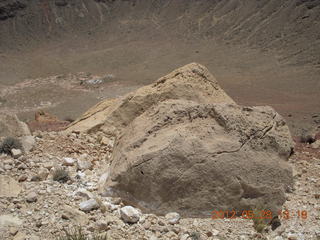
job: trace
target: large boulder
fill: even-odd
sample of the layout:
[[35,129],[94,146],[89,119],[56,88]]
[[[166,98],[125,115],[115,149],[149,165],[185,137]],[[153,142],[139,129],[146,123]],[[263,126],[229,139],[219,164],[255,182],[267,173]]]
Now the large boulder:
[[30,131],[28,127],[24,122],[20,121],[16,115],[2,112],[0,114],[0,138],[9,137],[19,137],[31,135]]
[[117,139],[115,146],[110,170],[111,174],[107,184],[110,193],[120,196],[127,201],[161,214],[170,211],[174,211],[187,215],[209,215],[214,210],[235,210],[239,211],[252,209],[256,207],[271,210],[275,215],[285,201],[285,191],[291,189],[293,181],[291,168],[286,160],[290,156],[293,145],[289,130],[283,118],[270,107],[245,107],[230,103],[202,103],[184,100],[169,100],[158,103],[133,120]]
[[235,103],[221,88],[211,73],[202,65],[195,63],[191,63],[174,71],[166,76],[159,79],[154,84],[143,87],[121,98],[108,100],[101,102],[87,111],[84,115],[69,126],[66,131],[69,132],[75,131],[80,132],[91,132],[101,131],[111,135],[117,135],[137,117],[139,116],[152,106],[156,105],[160,102],[170,99],[180,99],[191,100],[200,103]]
[[122,98],[104,101],[96,105],[70,126],[66,131],[96,133],[114,136],[116,140],[108,174],[103,179],[106,183],[104,190],[109,194],[121,196],[125,201],[157,213],[177,212],[186,215],[209,215],[214,210],[248,210],[255,208],[271,210],[275,215],[285,200],[285,191],[292,188],[292,171],[287,160],[292,151],[293,145],[289,130],[283,118],[270,107],[245,107],[237,105],[221,88],[206,68],[198,64],[194,63],[178,69],[158,80],[153,84],[139,89]]

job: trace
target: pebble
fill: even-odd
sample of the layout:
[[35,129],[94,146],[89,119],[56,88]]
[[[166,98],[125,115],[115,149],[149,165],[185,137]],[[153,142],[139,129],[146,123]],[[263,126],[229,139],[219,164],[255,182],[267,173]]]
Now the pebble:
[[31,192],[27,195],[26,200],[29,204],[30,203],[36,202],[38,200],[37,195],[35,192]]
[[26,164],[23,163],[19,165],[18,168],[20,170],[24,170],[28,168]]
[[74,165],[76,162],[76,160],[72,158],[66,157],[64,158],[63,159],[63,165],[66,166],[74,166]]
[[21,155],[22,157],[22,151],[19,149],[12,149],[11,151],[12,157],[16,159],[20,157]]
[[99,208],[99,206],[98,202],[94,199],[89,199],[89,200],[81,202],[79,205],[80,210],[87,212],[94,210]]
[[125,206],[120,209],[120,215],[123,221],[127,223],[134,223],[138,222],[141,216],[141,212],[140,210],[135,208],[131,206]]
[[179,214],[175,212],[173,212],[166,214],[165,217],[169,223],[173,225],[179,223],[180,217],[180,215]]
[[28,177],[25,175],[21,175],[18,180],[19,182],[23,182],[27,180]]

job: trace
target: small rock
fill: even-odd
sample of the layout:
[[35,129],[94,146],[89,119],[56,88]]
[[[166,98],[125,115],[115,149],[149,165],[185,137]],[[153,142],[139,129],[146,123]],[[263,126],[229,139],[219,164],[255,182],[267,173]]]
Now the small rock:
[[10,226],[9,231],[12,236],[14,236],[18,233],[18,229],[15,227],[11,227]]
[[88,212],[92,210],[100,208],[99,207],[99,206],[98,202],[94,199],[91,199],[80,203],[79,207],[80,209],[81,210],[87,212]]
[[281,236],[277,236],[273,239],[276,240],[283,240],[283,238]]
[[[26,234],[23,232],[19,232],[14,236],[13,240],[26,240],[27,238]],[[32,239],[30,238],[29,238],[30,240]]]
[[298,236],[295,234],[288,234],[288,240],[298,240]]
[[43,167],[49,170],[51,170],[52,169],[54,165],[53,162],[45,162],[43,165]]
[[11,153],[14,159],[15,158],[16,159],[20,157],[21,155],[22,157],[22,151],[19,149],[13,149],[12,148]]
[[92,164],[90,160],[87,158],[89,158],[87,154],[82,154],[79,158],[77,162],[77,166],[78,170],[84,171],[92,168]]
[[96,224],[96,229],[100,231],[105,231],[109,230],[109,226],[106,222],[100,221],[99,220]]
[[64,219],[70,220],[71,221],[75,223],[80,225],[84,225],[88,224],[89,220],[85,213],[76,209],[73,208],[69,206],[64,206],[62,210],[62,215],[60,216]]
[[211,229],[213,230],[211,232],[213,236],[215,236],[219,235],[219,231],[215,229]]
[[36,176],[32,176],[31,179],[32,182],[37,182],[41,181],[41,179],[37,174]]
[[10,165],[6,164],[4,167],[4,171],[5,169],[7,171],[12,169],[13,167]]
[[103,145],[113,147],[113,141],[112,140],[108,138],[103,136],[100,141],[100,144]]
[[41,179],[40,180],[44,181],[45,180],[46,180],[49,174],[49,170],[45,168],[41,168],[39,171],[37,176]]
[[179,223],[180,217],[180,215],[179,214],[175,212],[172,212],[167,214],[166,213],[165,217],[168,221],[169,223],[173,225]]
[[21,175],[18,180],[19,182],[23,182],[27,180],[28,177],[25,175]]
[[146,230],[149,230],[151,226],[151,223],[150,222],[146,222],[143,224],[143,228]]
[[63,159],[63,165],[66,166],[74,166],[74,165],[76,162],[76,160],[72,158],[66,157],[64,158]]
[[140,210],[135,208],[131,206],[125,206],[120,209],[120,214],[123,221],[127,223],[134,223],[138,222],[141,216],[141,212]]
[[28,203],[32,203],[37,201],[38,200],[37,195],[35,192],[32,192],[28,194],[26,198],[26,200]]
[[18,168],[20,170],[24,170],[28,168],[26,164],[23,163],[19,165]]

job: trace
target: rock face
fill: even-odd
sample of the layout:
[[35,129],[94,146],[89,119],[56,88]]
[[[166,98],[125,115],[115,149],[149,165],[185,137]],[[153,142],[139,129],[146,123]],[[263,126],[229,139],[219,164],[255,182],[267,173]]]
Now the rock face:
[[16,115],[9,114],[5,113],[0,113],[0,138],[5,137],[19,137],[31,135],[30,131],[27,125],[19,120]]
[[77,131],[78,132],[94,132],[100,130],[109,134],[114,135],[127,126],[137,117],[153,106],[165,100],[172,99],[181,99],[190,100],[201,103],[234,103],[234,101],[221,89],[216,80],[205,67],[196,63],[192,63],[178,69],[156,81],[154,84],[143,87],[134,92],[129,94],[123,98],[103,101],[87,111],[83,116],[68,127],[67,132]]
[[208,215],[214,210],[248,210],[255,206],[262,206],[266,209],[276,212],[285,201],[285,190],[292,186],[292,170],[286,161],[290,154],[293,145],[288,128],[281,116],[276,113],[271,107],[244,107],[233,104],[201,104],[184,100],[168,100],[153,107],[133,121],[118,139],[114,150],[109,185],[120,196],[141,206],[151,209],[156,212],[174,211],[186,214],[195,214]]

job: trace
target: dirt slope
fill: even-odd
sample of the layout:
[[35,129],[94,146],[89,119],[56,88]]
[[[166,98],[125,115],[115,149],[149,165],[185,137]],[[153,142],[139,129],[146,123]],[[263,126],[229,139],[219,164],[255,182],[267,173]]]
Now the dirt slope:
[[[312,124],[311,115],[320,111],[319,101],[315,101],[320,89],[319,81],[320,61],[320,0],[314,0],[192,0],[188,1],[182,0],[63,0],[50,1],[46,0],[0,0],[0,88],[32,78],[80,72],[91,72],[95,74],[115,74],[122,87],[139,85],[149,83],[170,71],[190,62],[198,62],[207,66],[214,74],[224,89],[237,101],[244,104],[261,105],[270,104],[284,115],[293,114],[292,125]],[[67,111],[72,111],[72,115],[78,115],[99,100],[86,96],[88,102],[82,107],[72,102],[72,107],[61,106],[55,107],[53,111],[61,116]],[[67,101],[68,91],[58,96],[59,89],[55,89],[57,98]],[[39,96],[47,95],[50,90],[41,88]],[[105,90],[104,93],[107,98],[115,92]],[[26,96],[17,106],[22,106]],[[1,95],[2,99],[13,97]],[[8,104],[9,109],[16,106]]]

